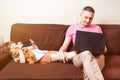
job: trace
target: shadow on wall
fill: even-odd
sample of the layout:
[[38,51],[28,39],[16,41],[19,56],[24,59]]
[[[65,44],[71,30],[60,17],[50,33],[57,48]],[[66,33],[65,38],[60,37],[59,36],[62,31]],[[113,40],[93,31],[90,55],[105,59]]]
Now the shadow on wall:
[[4,38],[2,34],[0,34],[0,47],[4,42]]

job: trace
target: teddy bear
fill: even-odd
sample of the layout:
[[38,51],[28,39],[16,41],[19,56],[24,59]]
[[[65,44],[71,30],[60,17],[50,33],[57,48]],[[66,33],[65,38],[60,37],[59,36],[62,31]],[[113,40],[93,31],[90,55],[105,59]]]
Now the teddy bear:
[[12,54],[11,52],[12,58],[13,58],[15,62],[21,63],[25,63],[28,62],[30,64],[34,64],[35,62],[35,54],[30,50],[26,47],[21,47],[20,45],[22,44],[17,44],[12,50]]
[[18,48],[16,47],[12,52],[11,54],[14,61],[15,62],[20,62],[20,58]]
[[26,60],[29,64],[34,64],[35,62],[35,55],[32,51],[25,47],[25,48],[22,49],[24,56]]

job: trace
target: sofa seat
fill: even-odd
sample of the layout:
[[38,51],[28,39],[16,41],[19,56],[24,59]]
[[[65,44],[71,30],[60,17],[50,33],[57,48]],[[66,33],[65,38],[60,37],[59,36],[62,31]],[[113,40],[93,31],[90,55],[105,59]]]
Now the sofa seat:
[[106,59],[105,62],[106,60],[106,65],[104,69],[103,68],[103,73],[106,80],[120,80],[120,56],[116,55],[106,55]]
[[78,68],[74,67],[72,63],[64,64],[60,62],[55,62],[48,64],[43,64],[37,63],[33,65],[29,64],[21,64],[13,62],[13,60],[11,60],[11,62],[4,67],[0,72],[0,79],[7,80],[27,80],[25,79],[30,80],[80,80],[82,77],[82,70]]

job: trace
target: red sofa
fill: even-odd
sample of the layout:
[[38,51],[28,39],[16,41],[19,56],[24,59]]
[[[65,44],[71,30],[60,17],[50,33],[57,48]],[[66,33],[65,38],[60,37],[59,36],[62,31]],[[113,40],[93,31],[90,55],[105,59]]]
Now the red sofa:
[[[82,80],[83,78],[83,73],[81,69],[77,67],[73,66],[74,65],[70,62],[66,64],[65,64],[61,62],[55,62],[48,64],[44,64],[36,63],[32,65],[25,63],[27,64],[21,64],[13,62],[13,60],[9,54],[0,52],[0,80]],[[21,41],[26,45],[24,46],[30,45],[29,38],[33,39],[39,47],[40,49],[55,50],[59,50],[59,49],[62,44],[63,43],[66,31],[69,26],[70,25],[54,24],[22,24],[18,23],[11,26],[11,33],[10,37],[12,41],[17,41],[15,42]],[[120,80],[120,46],[119,48],[120,42],[120,25],[110,24],[108,25],[107,23],[106,25],[100,24],[101,28],[102,28],[105,35],[106,35],[107,41],[108,52],[105,54],[106,58],[105,60],[106,64],[106,65],[102,72],[105,78],[105,80]],[[71,51],[73,48],[73,46],[72,43],[68,49],[68,51]]]

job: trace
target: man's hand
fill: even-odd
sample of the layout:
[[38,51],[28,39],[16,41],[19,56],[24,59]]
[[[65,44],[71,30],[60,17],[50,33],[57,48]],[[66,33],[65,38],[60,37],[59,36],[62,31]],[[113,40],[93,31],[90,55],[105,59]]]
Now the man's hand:
[[60,58],[60,60],[64,61],[62,62],[64,63],[68,62],[68,59],[66,55],[63,51],[59,51],[58,53]]

